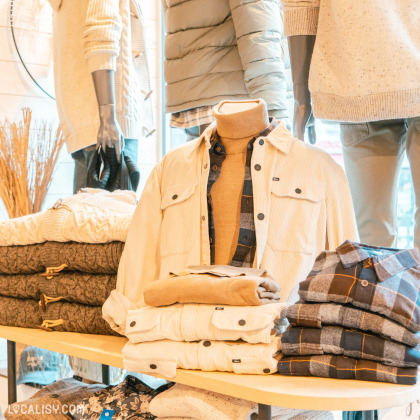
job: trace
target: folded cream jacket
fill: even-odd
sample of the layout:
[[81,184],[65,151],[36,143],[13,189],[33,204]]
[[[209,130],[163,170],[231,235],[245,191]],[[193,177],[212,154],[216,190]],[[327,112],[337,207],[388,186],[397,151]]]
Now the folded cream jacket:
[[[343,170],[327,153],[295,138],[281,123],[266,137],[261,137],[256,140],[251,162],[253,187],[254,213],[257,246],[254,267],[263,268],[281,285],[280,300],[284,302],[298,301],[297,286],[309,273],[318,254],[325,249],[334,249],[345,240],[358,238],[349,186]],[[127,310],[144,306],[143,292],[145,287],[154,281],[165,278],[173,271],[181,270],[190,265],[207,265],[211,264],[208,227],[207,186],[209,171],[209,149],[212,134],[217,128],[214,122],[206,129],[201,137],[169,152],[154,168],[144,189],[130,226],[126,244],[120,263],[116,289],[112,292],[103,309],[103,315],[113,328],[123,334]]]
[[126,335],[131,342],[135,343],[167,339],[175,341],[191,341],[208,340],[235,341],[240,339],[249,343],[270,343],[276,335],[276,329],[282,330],[287,324],[285,317],[287,303],[273,303],[260,306],[221,306],[198,304],[177,304],[165,307],[146,307],[128,312],[126,327]]
[[135,208],[136,196],[134,192],[117,190],[112,193],[104,190],[85,188],[78,194],[58,200],[55,205],[46,211],[5,221],[0,221],[0,246],[23,245],[42,243],[48,241],[65,242],[72,241],[84,243],[105,243],[115,241],[126,241],[128,230]]
[[277,361],[275,357],[281,348],[281,338],[276,336],[270,344],[250,344],[243,342],[224,342],[205,340],[198,342],[182,342],[166,340],[134,344],[129,341],[122,349],[124,369],[141,373],[162,375],[169,378],[176,377],[176,368],[210,371],[225,371],[240,374],[268,374],[277,372]]

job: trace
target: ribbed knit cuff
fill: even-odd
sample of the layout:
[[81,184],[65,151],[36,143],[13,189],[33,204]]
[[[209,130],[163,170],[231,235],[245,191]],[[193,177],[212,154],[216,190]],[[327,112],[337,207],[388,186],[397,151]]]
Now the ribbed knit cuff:
[[94,55],[90,55],[90,57],[86,59],[88,67],[90,73],[100,70],[111,70],[116,71],[116,67],[117,57],[107,54],[101,53],[97,53]]
[[294,9],[290,9],[285,11],[284,16],[284,36],[305,35],[316,35],[317,31],[319,12],[319,8],[296,8]]
[[65,206],[59,206],[55,209],[51,209],[47,211],[42,219],[40,229],[43,236],[49,241],[64,242],[68,241],[65,235],[63,235],[63,229],[64,223],[69,211]]

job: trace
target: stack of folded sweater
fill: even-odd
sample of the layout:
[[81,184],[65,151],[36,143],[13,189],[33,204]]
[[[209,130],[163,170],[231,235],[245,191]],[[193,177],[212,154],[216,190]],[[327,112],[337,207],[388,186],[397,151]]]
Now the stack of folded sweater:
[[135,193],[118,191],[111,193],[105,191],[88,189],[83,192],[60,201],[46,212],[0,222],[0,324],[4,325],[33,328],[38,327],[50,330],[100,334],[116,334],[102,318],[102,305],[116,285],[117,271],[131,217],[135,207]]
[[420,254],[418,249],[402,250],[375,247],[347,241],[333,252],[323,252],[317,259],[314,267],[308,278],[299,284],[299,295],[302,300],[289,308],[287,316],[291,326],[282,336],[282,351],[284,356],[279,362],[278,369],[281,374],[340,378],[388,382],[402,384],[416,384],[420,357]]
[[285,317],[286,303],[278,303],[279,286],[263,270],[221,266],[208,266],[204,267],[191,267],[166,279],[155,282],[144,290],[144,300],[149,306],[128,311],[124,334],[130,339],[123,350],[124,367],[128,370],[146,373],[158,373],[168,377],[175,377],[177,368],[211,371],[232,371],[236,373],[259,374],[275,373],[277,366],[276,357],[280,349],[280,338],[276,335],[286,321]]

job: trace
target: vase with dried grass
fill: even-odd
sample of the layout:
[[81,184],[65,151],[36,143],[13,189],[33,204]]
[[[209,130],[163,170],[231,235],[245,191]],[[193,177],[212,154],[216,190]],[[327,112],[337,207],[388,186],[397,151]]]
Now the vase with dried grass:
[[53,171],[58,159],[59,153],[65,141],[62,131],[54,128],[53,123],[43,122],[32,125],[32,114],[30,109],[24,108],[22,112],[22,120],[16,123],[11,123],[7,120],[0,124],[0,197],[10,218],[18,217],[34,213],[40,212],[52,180]]

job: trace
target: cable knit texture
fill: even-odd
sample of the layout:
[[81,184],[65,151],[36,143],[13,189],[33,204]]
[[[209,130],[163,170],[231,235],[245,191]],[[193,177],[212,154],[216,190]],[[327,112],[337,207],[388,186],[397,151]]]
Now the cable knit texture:
[[65,198],[58,202],[50,209],[44,212],[0,222],[0,246],[21,245],[27,245],[49,241],[64,242],[73,241],[83,243],[106,243],[114,241],[125,242],[130,222],[135,208],[136,196],[133,192],[117,190],[111,193],[105,190],[85,189],[81,193]]
[[141,94],[138,72],[134,66],[132,50],[136,50],[136,45],[132,45],[131,32],[130,0],[82,0],[75,2],[71,0],[49,0],[54,11],[53,32],[54,67],[55,90],[61,126],[66,136],[67,148],[70,153],[96,143],[99,126],[98,105],[91,73],[98,70],[115,70],[115,90],[118,121],[126,138],[141,138],[140,103],[139,98]]
[[[252,402],[229,396],[181,384],[176,384],[171,388],[156,396],[150,403],[150,410],[151,414],[158,417],[158,420],[175,420],[179,419],[202,420],[250,420],[251,415],[258,412],[257,404]],[[272,420],[334,420],[332,412],[299,410],[272,406]]]
[[47,243],[22,246],[6,246],[0,247],[0,273],[5,274],[31,274],[44,272],[47,267],[57,267],[66,264],[66,270],[73,271],[96,274],[117,274],[119,261],[124,247],[124,242],[113,242],[102,244],[90,244],[71,242],[66,243],[52,242],[45,242]]
[[420,20],[420,5],[418,0],[387,0],[384,8],[384,0],[354,0],[347,2],[339,0],[283,0],[285,16],[285,34],[289,36],[300,35],[316,35],[316,43],[312,57],[309,79],[309,86],[312,96],[315,116],[319,118],[342,121],[356,122],[415,117],[420,115],[420,32],[417,25]]

